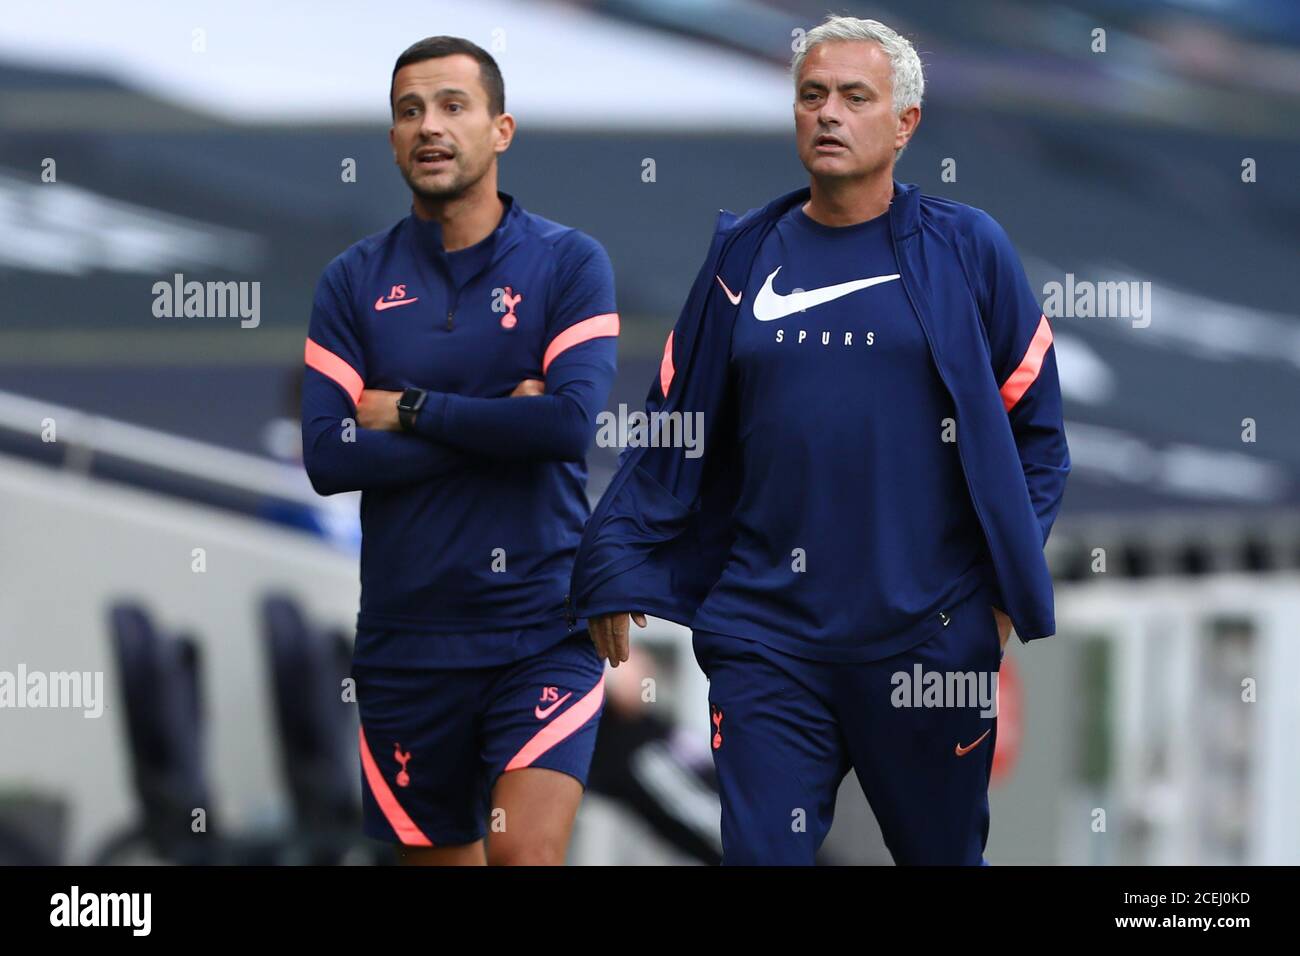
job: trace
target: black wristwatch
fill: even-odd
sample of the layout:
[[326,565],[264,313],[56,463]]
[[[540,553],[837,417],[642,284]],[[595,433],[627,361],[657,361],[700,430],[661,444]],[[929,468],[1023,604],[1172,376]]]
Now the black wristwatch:
[[410,431],[414,430],[417,415],[426,402],[427,394],[425,390],[416,388],[406,388],[402,393],[397,403],[399,422],[403,431]]

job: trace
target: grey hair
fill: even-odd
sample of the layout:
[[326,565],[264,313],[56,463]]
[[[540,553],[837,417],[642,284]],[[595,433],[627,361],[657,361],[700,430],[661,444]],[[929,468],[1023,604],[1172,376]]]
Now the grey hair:
[[921,103],[924,91],[924,75],[921,61],[911,42],[886,25],[876,20],[830,15],[824,22],[807,32],[801,45],[794,55],[791,68],[796,85],[806,54],[819,44],[838,41],[875,41],[883,48],[891,62],[892,105],[896,114]]

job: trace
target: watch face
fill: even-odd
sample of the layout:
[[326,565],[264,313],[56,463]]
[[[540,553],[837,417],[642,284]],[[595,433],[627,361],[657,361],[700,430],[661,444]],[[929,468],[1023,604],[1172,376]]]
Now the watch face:
[[413,411],[418,409],[424,396],[423,391],[415,388],[407,388],[403,393],[398,403],[399,409]]

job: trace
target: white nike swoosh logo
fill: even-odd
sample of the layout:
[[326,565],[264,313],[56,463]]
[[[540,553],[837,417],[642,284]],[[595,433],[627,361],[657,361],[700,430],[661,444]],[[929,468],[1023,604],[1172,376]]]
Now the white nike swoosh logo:
[[726,295],[733,305],[738,305],[743,295],[743,291],[738,294],[733,293],[726,285],[719,275],[714,275]]
[[535,717],[540,720],[548,717],[561,705],[572,696],[572,691],[568,693],[548,707],[544,709],[539,706],[535,706]]
[[900,274],[895,274],[855,280],[821,288],[782,295],[773,290],[773,279],[780,270],[779,265],[768,277],[753,302],[754,317],[759,321],[773,321],[836,299],[857,291],[900,278]]

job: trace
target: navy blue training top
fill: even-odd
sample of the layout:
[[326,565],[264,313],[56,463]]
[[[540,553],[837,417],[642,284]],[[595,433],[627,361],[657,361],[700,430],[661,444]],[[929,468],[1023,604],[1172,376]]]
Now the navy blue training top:
[[[322,494],[362,490],[361,603],[354,660],[363,664],[406,667],[472,667],[504,664],[538,652],[568,635],[565,604],[572,560],[588,515],[585,456],[613,381],[618,323],[611,263],[599,242],[576,230],[531,214],[502,192],[505,211],[496,229],[479,244],[449,254],[444,250],[440,225],[411,216],[349,248],[328,265],[316,289],[307,344],[303,404],[304,462],[315,489]],[[413,433],[368,430],[355,425],[355,403],[363,388],[400,390],[408,386],[430,390]],[[510,398],[511,390],[527,377],[545,380],[545,396]]]
[[736,407],[742,474],[740,498],[732,521],[736,537],[725,570],[692,621],[694,629],[756,640],[797,656],[831,662],[881,659],[925,639],[927,617],[975,591],[992,574],[987,549],[965,482],[955,440],[954,406],[933,362],[924,333],[899,280],[887,214],[845,228],[820,225],[796,207],[778,221],[761,246],[745,290],[727,290],[743,296],[731,346],[729,376]]

